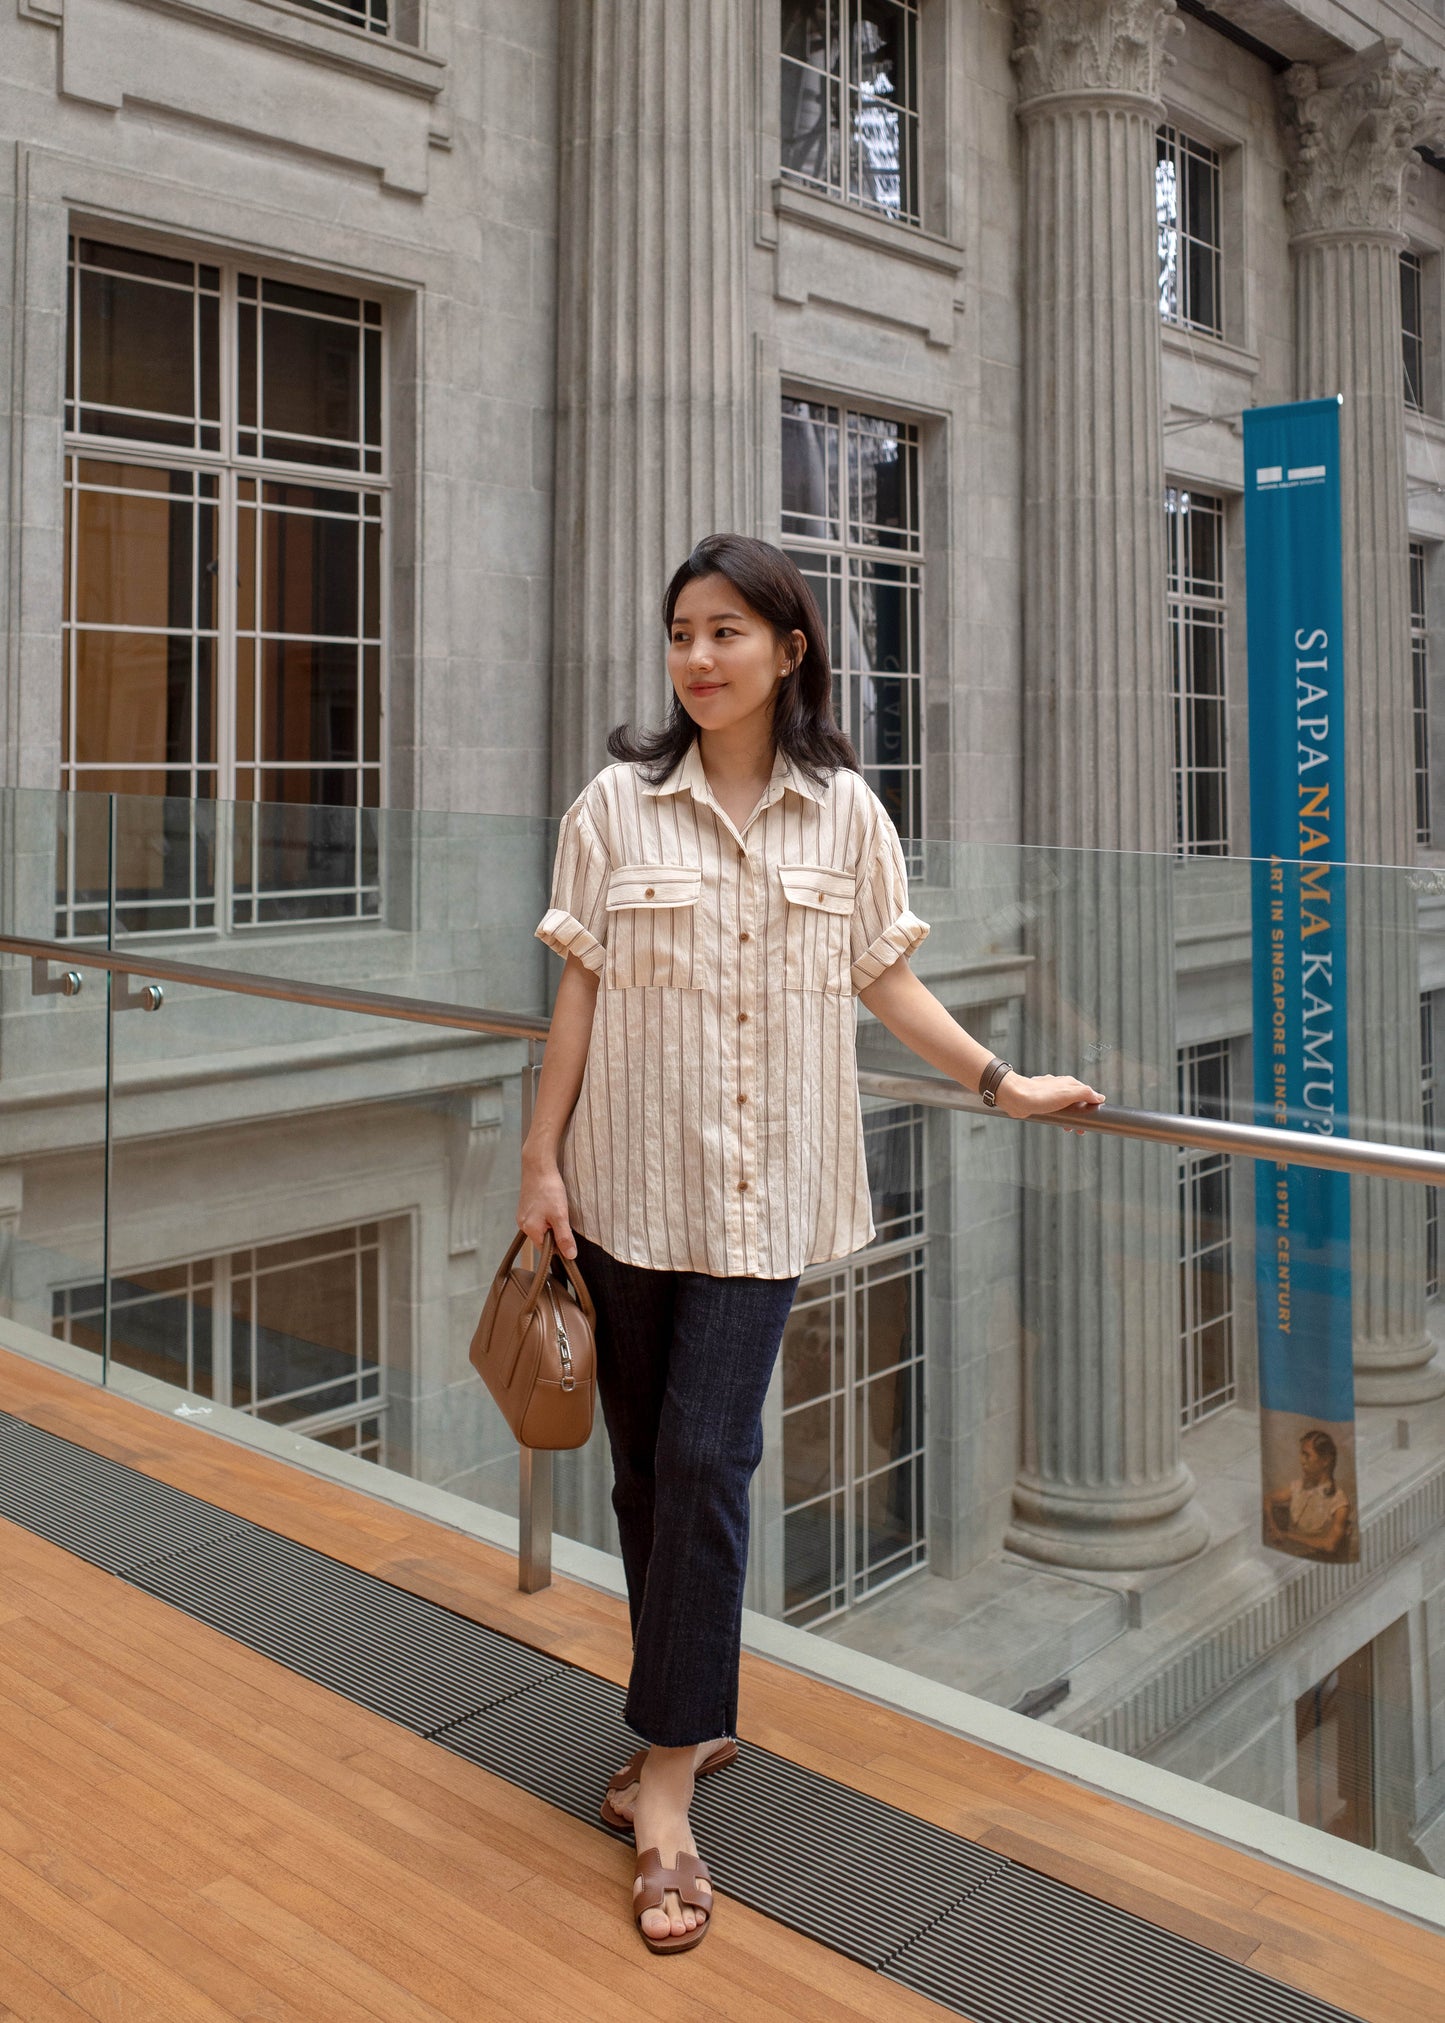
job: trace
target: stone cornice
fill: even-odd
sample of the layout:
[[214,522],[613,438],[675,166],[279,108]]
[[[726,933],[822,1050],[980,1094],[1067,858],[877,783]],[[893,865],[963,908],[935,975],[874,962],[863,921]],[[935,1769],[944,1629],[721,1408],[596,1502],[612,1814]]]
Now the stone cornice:
[[1015,0],[1016,36],[1013,58],[1019,74],[1020,102],[1024,105],[1041,98],[1104,92],[1157,100],[1166,59],[1165,40],[1179,25],[1175,0]]
[[1339,233],[1402,233],[1405,190],[1420,164],[1414,148],[1445,133],[1445,100],[1439,72],[1403,54],[1399,41],[1383,40],[1365,51],[1323,66],[1295,64],[1280,76],[1279,91],[1289,168],[1286,196],[1292,237]]

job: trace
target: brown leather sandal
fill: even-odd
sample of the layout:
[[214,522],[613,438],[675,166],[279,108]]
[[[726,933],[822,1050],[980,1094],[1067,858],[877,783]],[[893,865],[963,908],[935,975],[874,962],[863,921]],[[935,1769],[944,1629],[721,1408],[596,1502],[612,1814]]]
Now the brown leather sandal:
[[[599,1809],[601,1820],[611,1830],[630,1837],[633,1831],[632,1822],[613,1808],[611,1801],[615,1793],[640,1777],[641,1767],[648,1752],[643,1748],[634,1753],[609,1782],[606,1795]],[[737,1744],[732,1738],[725,1738],[694,1772],[696,1778],[722,1768],[735,1759],[738,1753]]]
[[[700,1943],[711,1927],[712,1889],[707,1868],[700,1856],[680,1851],[672,1868],[661,1866],[660,1852],[655,1846],[637,1855],[633,1892],[633,1914],[640,1935],[653,1953],[672,1953],[689,1949]],[[646,1910],[663,1910],[668,1890],[676,1892],[681,1903],[703,1914],[694,1930],[655,1939],[642,1929],[641,1918]]]

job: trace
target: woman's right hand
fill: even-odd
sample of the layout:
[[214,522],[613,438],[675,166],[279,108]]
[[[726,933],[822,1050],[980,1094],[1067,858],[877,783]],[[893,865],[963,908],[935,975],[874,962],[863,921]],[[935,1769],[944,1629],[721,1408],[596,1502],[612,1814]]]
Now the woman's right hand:
[[556,1252],[566,1259],[576,1259],[577,1246],[571,1229],[564,1183],[555,1160],[530,1161],[524,1157],[516,1221],[517,1225],[535,1245],[540,1247],[550,1227]]

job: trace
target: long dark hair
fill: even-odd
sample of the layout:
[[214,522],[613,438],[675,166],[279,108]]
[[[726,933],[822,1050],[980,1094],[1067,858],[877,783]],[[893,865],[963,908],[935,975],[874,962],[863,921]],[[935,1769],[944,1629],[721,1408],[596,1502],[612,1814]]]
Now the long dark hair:
[[[852,743],[838,728],[832,712],[832,671],[824,623],[810,588],[793,562],[776,546],[741,534],[714,534],[701,539],[668,583],[661,612],[669,639],[677,602],[687,583],[712,575],[724,576],[751,609],[772,626],[780,644],[800,630],[807,644],[792,673],[777,684],[772,724],[774,744],[820,787],[838,769],[862,770]],[[618,725],[609,735],[606,746],[613,758],[640,764],[650,784],[659,784],[672,772],[698,737],[698,727],[674,692],[662,727],[635,733],[629,724]]]

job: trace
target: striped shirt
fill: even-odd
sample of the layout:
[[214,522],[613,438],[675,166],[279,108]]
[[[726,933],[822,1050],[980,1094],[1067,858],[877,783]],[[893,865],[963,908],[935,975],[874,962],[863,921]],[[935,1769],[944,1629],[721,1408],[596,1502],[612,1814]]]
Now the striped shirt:
[[634,764],[611,765],[594,778],[561,820],[550,905],[535,934],[560,955],[573,954],[600,977],[583,1083],[558,1156],[573,1226],[620,1260],[651,1268],[781,1279],[857,1250],[874,1237],[856,1069],[856,995],[930,931],[909,909],[901,842],[883,804],[858,774],[843,768],[818,788],[779,750],[768,786],[741,832],[712,796],[696,742],[665,782],[651,787]]

